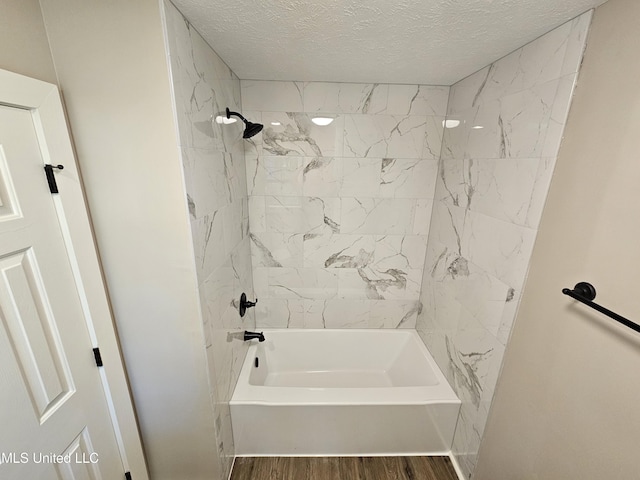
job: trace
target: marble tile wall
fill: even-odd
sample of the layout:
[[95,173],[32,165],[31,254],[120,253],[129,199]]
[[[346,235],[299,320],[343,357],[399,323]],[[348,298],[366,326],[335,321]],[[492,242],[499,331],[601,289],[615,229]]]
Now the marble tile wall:
[[585,44],[592,13],[587,12],[452,86],[447,111],[448,128],[445,129],[420,297],[423,308],[417,319],[417,329],[463,403],[454,439],[453,452],[466,477],[471,477],[506,345],[522,291],[539,222],[553,171]]
[[[325,328],[414,328],[420,309],[420,288],[449,88],[411,85],[280,82],[242,80],[242,108],[249,119],[264,124],[264,132],[247,145],[246,153],[251,243],[255,291],[259,299],[256,311],[258,327]],[[318,127],[312,120],[317,117],[332,118],[332,124]]]
[[250,310],[242,320],[237,311],[237,301],[244,290],[250,298],[254,297],[249,232],[249,217],[242,127],[239,123],[228,125],[215,122],[215,118],[228,107],[236,111],[241,108],[240,81],[171,3],[165,2],[165,11],[167,38],[187,198],[185,204],[189,208],[199,292],[201,301],[203,346],[206,350],[209,366],[212,406],[214,410],[218,449],[219,469],[211,478],[228,478],[234,454],[229,403],[247,347],[239,336],[244,329],[255,329],[255,313]]

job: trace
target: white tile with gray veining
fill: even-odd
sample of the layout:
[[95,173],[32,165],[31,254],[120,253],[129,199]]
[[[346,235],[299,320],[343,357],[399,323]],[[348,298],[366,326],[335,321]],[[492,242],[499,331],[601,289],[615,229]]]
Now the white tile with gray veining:
[[513,288],[509,288],[505,304],[500,321],[496,337],[503,346],[506,346],[507,344],[520,302],[521,292]]
[[564,126],[568,117],[570,102],[576,83],[576,77],[574,73],[560,77],[557,91],[551,111],[544,144],[542,152],[542,156],[555,158],[559,150],[564,130]]
[[316,299],[312,300],[303,300],[303,308],[304,314],[301,322],[295,326],[297,328],[307,328],[320,329],[327,328],[326,324],[325,311],[327,304],[330,300]]
[[416,328],[462,401],[452,449],[465,477],[472,474],[506,345],[517,310],[537,229],[561,140],[591,17],[589,12],[543,36],[452,86],[450,91],[447,127],[444,132],[440,167],[437,178],[420,298],[423,308],[417,317]]
[[479,103],[484,103],[546,83],[561,76],[565,54],[571,28],[570,23],[566,23],[557,29],[503,58],[491,66],[488,72],[486,81],[476,100]]
[[507,222],[525,226],[536,227],[549,184],[554,158],[512,158],[508,159],[488,159],[443,160],[438,181],[441,196],[439,200],[451,205],[457,206],[488,215]]
[[322,313],[325,328],[368,328],[370,319],[371,304],[368,300],[346,299],[334,299],[326,301]]
[[544,84],[536,85],[527,90],[509,95],[501,98],[499,122],[501,135],[499,147],[499,158],[526,158],[542,156],[553,105],[560,80],[553,80]]
[[344,162],[342,158],[328,157],[304,157],[302,194],[305,196],[320,197],[338,197],[343,184],[343,178]]
[[257,321],[256,329],[269,328],[298,328],[304,321],[304,304],[302,299],[282,298],[276,298],[262,297],[255,308]]
[[467,161],[461,158],[443,158],[440,163],[436,186],[435,200],[451,206],[458,207],[465,209],[471,205],[471,199],[474,194],[473,186],[475,182],[470,176],[470,171],[469,166],[473,164],[476,160],[471,160]]
[[370,304],[371,306],[369,324],[369,328],[406,328],[411,329],[415,328],[417,316],[421,310],[422,306],[420,302],[416,300],[373,300]]
[[192,26],[179,15],[171,14],[167,18],[172,26],[169,32],[174,34],[175,41],[169,43],[175,45],[175,50],[170,52],[172,74],[176,99],[181,145],[199,148],[213,148],[223,151],[230,151],[241,135],[242,129],[237,125],[225,125],[215,122],[215,116],[224,115],[226,106],[234,110],[239,109],[240,87],[238,79],[217,55],[211,51],[207,44]]
[[380,196],[382,159],[378,158],[342,158],[340,160],[343,166],[342,181],[339,193],[339,197],[368,197],[375,198]]
[[437,242],[448,247],[452,251],[456,252],[460,257],[462,254],[462,242],[466,219],[468,212],[466,209],[453,205],[448,205],[443,202],[435,202],[433,206],[433,212],[431,220],[431,228],[429,234],[428,243]]
[[306,113],[290,112],[262,112],[262,119],[264,126],[262,133],[262,148],[265,155],[285,155],[318,157],[342,156],[343,148],[343,128],[344,118],[336,115],[331,125],[319,126],[312,122],[312,116]]
[[385,84],[330,83],[326,82],[309,82],[304,84],[304,111],[310,113],[342,113],[351,114],[355,113],[368,114],[377,114],[386,112],[389,86]]
[[505,283],[517,289],[521,289],[525,279],[535,238],[536,231],[528,227],[524,227],[501,221],[485,215],[473,212],[468,212],[463,233],[461,254],[468,260],[474,263]]
[[344,233],[398,234],[408,234],[412,232],[416,203],[414,199],[388,198],[353,198],[343,197],[341,201],[341,226],[340,231]]
[[468,273],[457,289],[456,298],[458,302],[473,319],[493,336],[497,337],[505,309],[508,303],[512,301],[514,296],[514,289],[502,282],[471,262],[466,262]]
[[416,199],[413,227],[412,233],[414,234],[427,236],[429,233],[431,218],[433,207],[433,199],[421,199]]
[[216,211],[231,202],[231,183],[226,171],[225,153],[214,150],[204,150],[182,147],[182,159],[184,166],[185,182],[188,194],[188,204],[190,212],[192,218],[198,218]]
[[449,87],[439,86],[415,85],[399,85],[391,84],[388,89],[388,97],[387,108],[383,113],[394,115],[415,115],[445,117],[446,113],[449,91]]
[[254,158],[247,158],[247,183],[249,195],[302,196],[302,190],[303,158],[295,156],[265,156]]
[[265,201],[266,197],[262,196],[250,196],[248,199],[248,210],[250,229],[251,233],[258,233],[267,231],[266,222],[266,203]]
[[423,268],[426,254],[426,237],[417,235],[377,235],[375,238],[375,246],[374,255],[371,263],[377,270],[396,269],[413,269],[417,270]]
[[447,113],[455,115],[476,105],[489,103],[504,96],[525,90],[569,74],[577,73],[584,50],[586,36],[593,12],[589,11],[497,61],[452,86]]
[[274,268],[283,267],[303,267],[303,235],[295,233],[281,233],[257,232],[255,233],[250,233],[251,247],[251,257],[254,268],[265,267],[270,267]]
[[[344,157],[387,157],[422,158],[428,133],[427,128],[428,124],[427,117],[417,116],[379,115],[344,115]],[[440,140],[438,132],[434,125],[429,124],[430,130],[428,139],[434,146],[428,150],[439,152]]]
[[224,236],[224,215],[228,207],[223,207],[222,209],[198,219],[192,220],[191,224],[195,258],[198,278],[206,278],[216,269],[222,266],[227,259],[227,253]]
[[269,299],[262,305],[257,328],[397,328],[415,328],[416,318],[422,307],[417,300],[382,300],[348,299],[335,298],[331,299],[278,299]]
[[429,199],[434,197],[435,190],[435,180],[437,176],[438,166],[438,160],[426,159],[383,158],[381,166],[380,185],[379,196],[384,197]]
[[270,232],[287,233],[298,233],[306,231],[304,227],[307,223],[304,217],[303,207],[304,205],[304,197],[269,196],[264,198],[265,204],[265,215],[266,231]]
[[541,156],[544,151],[547,129],[551,119],[551,114],[560,80],[556,79],[546,83],[534,86],[529,89],[503,96],[499,99],[476,105],[447,118],[460,122],[445,129],[442,149],[443,159],[456,159],[471,158],[478,159],[501,158],[529,158]]
[[[223,229],[225,254],[229,255],[233,249],[237,245],[246,237],[248,224],[249,223],[244,220],[248,218],[245,212],[248,211],[247,200],[241,199],[221,209],[223,216]],[[215,248],[219,248],[218,244]]]
[[335,270],[330,269],[312,268],[270,268],[268,271],[268,285],[270,298],[285,298],[306,300],[315,299],[323,299],[336,297],[338,293],[338,276]]
[[567,75],[577,73],[580,67],[586,46],[587,37],[594,11],[590,10],[573,19],[570,23],[571,27],[567,41],[567,45],[561,75]]
[[345,299],[395,300],[417,300],[420,295],[420,289],[422,269],[409,269],[391,268],[379,269],[371,266],[355,269],[337,269],[338,283],[338,297]]
[[304,222],[302,226],[304,232],[310,235],[327,232],[338,233],[341,228],[341,203],[339,198],[331,197],[327,198],[313,197],[304,197],[302,200]]
[[447,107],[447,118],[454,117],[464,111],[477,106],[484,90],[493,66],[490,65],[483,68],[455,84],[450,87],[449,97]]
[[[340,231],[341,211],[340,199],[333,197],[325,198],[309,197],[266,196],[268,197],[251,197],[257,199],[251,203],[255,210],[260,212],[264,209],[264,222],[260,222],[267,232],[292,233],[307,234],[313,236],[322,235],[328,232],[338,233]],[[261,205],[264,200],[264,207]]]
[[[249,144],[247,150],[247,180],[250,193],[251,237],[256,289],[264,290],[265,303],[255,311],[260,315],[277,314],[279,319],[265,319],[262,324],[304,328],[354,327],[395,328],[413,328],[421,307],[418,301],[441,144],[448,88],[417,85],[340,84],[321,82],[304,83],[301,98],[299,82],[272,82],[246,81],[241,84],[247,100],[244,107],[265,124],[261,145]],[[315,117],[329,117],[335,120],[323,128],[310,121]],[[300,237],[302,241],[302,266],[298,264]]]
[[303,246],[304,256],[304,263],[306,267],[329,268],[364,268],[373,262],[376,243],[374,235],[360,235],[325,232],[325,234],[305,234]]

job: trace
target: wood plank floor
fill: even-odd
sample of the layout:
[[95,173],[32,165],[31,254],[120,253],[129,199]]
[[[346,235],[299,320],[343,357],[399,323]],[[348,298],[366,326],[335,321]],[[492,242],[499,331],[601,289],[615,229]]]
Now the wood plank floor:
[[238,457],[235,462],[230,480],[459,480],[448,457],[256,457]]

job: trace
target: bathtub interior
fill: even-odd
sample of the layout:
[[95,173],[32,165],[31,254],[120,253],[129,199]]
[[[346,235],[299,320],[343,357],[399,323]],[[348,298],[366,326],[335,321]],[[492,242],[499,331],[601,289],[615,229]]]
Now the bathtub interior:
[[348,331],[337,334],[326,331],[315,332],[312,342],[308,340],[310,336],[290,331],[278,333],[287,337],[286,341],[269,341],[269,333],[264,343],[258,344],[252,356],[252,366],[249,377],[249,384],[255,386],[317,388],[360,388],[415,387],[437,385],[440,381],[420,346],[410,334],[381,335],[374,331]]

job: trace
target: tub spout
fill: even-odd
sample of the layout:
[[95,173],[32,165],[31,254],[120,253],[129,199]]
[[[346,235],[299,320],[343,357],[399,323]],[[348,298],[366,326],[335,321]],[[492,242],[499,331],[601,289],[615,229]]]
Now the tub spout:
[[265,342],[265,338],[262,332],[261,333],[245,331],[244,334],[244,341],[248,341],[254,339],[258,339],[260,343],[261,342]]

